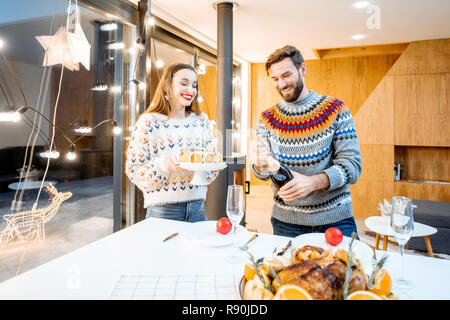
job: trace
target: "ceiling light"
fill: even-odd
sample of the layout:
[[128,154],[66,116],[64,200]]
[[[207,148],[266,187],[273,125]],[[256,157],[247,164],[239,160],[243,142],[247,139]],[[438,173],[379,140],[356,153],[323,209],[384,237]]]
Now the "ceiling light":
[[93,91],[106,91],[108,88],[109,87],[105,84],[99,84],[97,85],[96,85],[92,88],[90,89]]
[[164,66],[164,62],[161,60],[159,58],[156,62],[156,67],[159,69],[163,67]]
[[73,130],[73,131],[77,133],[88,134],[92,132],[92,128],[90,127],[80,127]]
[[108,24],[101,25],[100,29],[103,31],[109,31],[116,30],[117,28],[117,24],[115,23],[106,23]]
[[53,151],[47,150],[49,151],[41,152],[37,155],[42,158],[57,159],[59,158],[60,154],[59,152],[55,150]]
[[370,3],[371,2],[365,1],[357,1],[359,2],[355,2],[353,5],[353,7],[360,9],[367,7]]
[[122,42],[113,42],[115,43],[111,43],[107,45],[107,49],[115,50],[119,49],[123,49],[125,46],[126,45]]
[[218,3],[219,4],[225,2],[227,2],[232,3],[233,7],[233,9],[231,10],[235,11],[239,8],[239,4],[237,2],[233,1],[215,1],[212,5],[213,9],[216,10],[217,10]]
[[366,37],[365,35],[357,34],[355,35],[354,35],[351,37],[355,40],[359,40],[362,39]]

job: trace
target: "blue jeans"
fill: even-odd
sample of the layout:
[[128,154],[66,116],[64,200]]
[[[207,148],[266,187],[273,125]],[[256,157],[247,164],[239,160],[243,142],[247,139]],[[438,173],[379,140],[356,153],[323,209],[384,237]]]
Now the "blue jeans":
[[[352,232],[357,232],[357,227],[355,221],[353,217],[338,221],[330,224],[313,226],[308,226],[292,224],[280,221],[272,217],[271,221],[273,228],[273,234],[277,235],[289,237],[296,237],[303,234],[310,233],[324,233],[327,229],[331,227],[335,227],[341,230],[344,236],[351,237]],[[359,240],[358,235],[355,239]]]
[[189,222],[207,221],[206,214],[204,204],[204,200],[194,200],[192,201],[174,203],[147,207],[146,219],[147,218],[151,217],[168,219]]

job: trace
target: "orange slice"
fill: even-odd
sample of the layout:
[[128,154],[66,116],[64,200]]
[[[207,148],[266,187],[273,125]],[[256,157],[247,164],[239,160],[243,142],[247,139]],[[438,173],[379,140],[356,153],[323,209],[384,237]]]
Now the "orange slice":
[[299,286],[291,284],[285,284],[287,285],[282,285],[278,290],[275,295],[272,299],[275,300],[314,300],[311,296],[306,290]]
[[347,298],[347,300],[382,300],[382,298],[375,294],[369,291],[362,290],[358,290],[351,293]]
[[382,296],[389,296],[391,292],[392,288],[392,281],[390,276],[388,272],[384,269],[379,271],[376,275],[376,282],[375,287],[369,290],[371,292],[377,295]]
[[244,274],[246,281],[253,280],[255,275],[256,275],[256,271],[253,267],[248,264],[245,264],[244,270]]

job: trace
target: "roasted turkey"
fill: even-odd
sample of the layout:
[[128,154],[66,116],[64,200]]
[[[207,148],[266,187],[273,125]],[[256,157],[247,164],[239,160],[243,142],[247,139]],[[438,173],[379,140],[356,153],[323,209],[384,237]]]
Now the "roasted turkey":
[[[277,274],[283,284],[295,284],[305,289],[314,299],[329,300],[342,299],[344,282],[345,280],[346,262],[336,257],[331,256],[319,257],[321,258],[303,260],[299,262],[284,268]],[[359,264],[353,266],[353,271],[349,287],[349,292],[357,290],[364,290],[366,287],[366,278],[363,272],[359,268]],[[272,283],[273,287],[277,290],[280,286],[279,280],[275,279]],[[314,250],[321,251],[310,247],[306,250]]]

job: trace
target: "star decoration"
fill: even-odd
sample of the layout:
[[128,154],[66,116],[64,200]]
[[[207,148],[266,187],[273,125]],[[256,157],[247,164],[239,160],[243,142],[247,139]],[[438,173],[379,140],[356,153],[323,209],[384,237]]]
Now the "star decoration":
[[72,71],[78,71],[80,62],[88,71],[90,68],[90,50],[91,46],[88,41],[79,23],[77,23],[74,32],[68,32],[65,26],[60,27],[56,33],[52,36],[36,36],[36,38],[45,50],[45,54],[43,62],[43,66],[50,66],[60,64]]
[[43,66],[50,66],[60,64],[72,71],[79,70],[79,65],[73,61],[68,42],[67,37],[66,27],[60,27],[56,33],[52,36],[36,36],[36,38],[45,50],[45,54],[43,62]]
[[74,63],[80,63],[87,69],[85,70],[90,70],[90,50],[91,46],[88,41],[82,29],[81,25],[77,22],[73,33],[69,32],[67,33],[67,37],[71,54],[73,59]]

